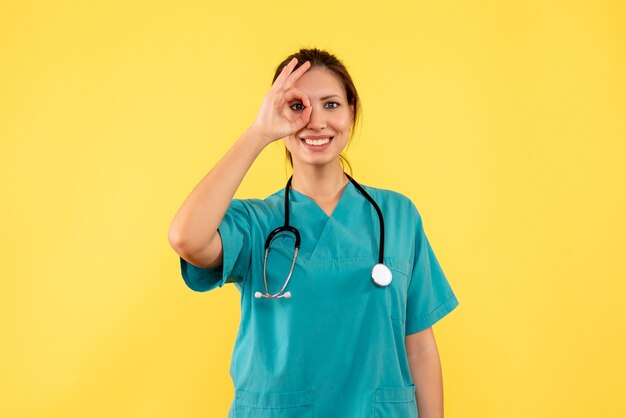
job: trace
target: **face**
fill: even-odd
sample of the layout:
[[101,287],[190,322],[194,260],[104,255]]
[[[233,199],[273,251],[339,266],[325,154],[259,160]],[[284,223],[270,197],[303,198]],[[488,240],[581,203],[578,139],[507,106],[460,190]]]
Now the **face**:
[[[353,119],[353,108],[348,103],[344,86],[339,78],[332,71],[319,67],[314,67],[309,69],[294,83],[294,87],[305,93],[309,98],[312,109],[309,122],[304,128],[284,139],[285,146],[290,151],[295,169],[302,165],[317,165],[338,164],[340,154],[347,144]],[[304,106],[300,101],[290,103],[290,111],[297,112],[302,112]]]

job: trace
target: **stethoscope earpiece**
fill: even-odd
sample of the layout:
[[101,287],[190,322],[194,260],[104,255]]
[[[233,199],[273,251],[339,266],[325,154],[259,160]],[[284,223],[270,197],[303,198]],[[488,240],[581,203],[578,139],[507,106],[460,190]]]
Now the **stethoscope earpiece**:
[[256,292],[255,293],[255,298],[259,299],[260,298],[291,298],[291,293],[292,292],[288,291],[282,294],[273,295],[267,294],[269,293],[264,294],[258,291]]

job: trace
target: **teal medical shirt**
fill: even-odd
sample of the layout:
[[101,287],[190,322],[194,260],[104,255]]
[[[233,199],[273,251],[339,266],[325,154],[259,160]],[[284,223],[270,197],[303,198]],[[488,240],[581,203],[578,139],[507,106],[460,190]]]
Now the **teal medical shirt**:
[[[405,336],[428,328],[455,308],[458,302],[438,262],[425,234],[420,214],[408,198],[396,192],[364,186],[381,208],[385,223],[385,264],[392,270],[393,279],[389,287],[376,287],[371,278],[371,270],[378,261],[380,230],[375,208],[349,181],[330,218],[310,197],[292,189],[290,193],[290,223],[301,231],[301,246],[292,277],[286,289],[292,293],[292,298],[270,299],[253,297],[256,290],[265,293],[263,278],[264,243],[269,233],[284,222],[284,188],[265,199],[233,199],[219,227],[223,245],[223,265],[215,269],[197,267],[180,258],[181,270],[185,283],[195,291],[207,291],[233,282],[241,293],[241,320],[232,356],[230,372],[236,393],[229,412],[229,418],[350,418],[381,417],[418,418],[415,391],[406,355]],[[292,234],[280,234],[273,242],[267,264],[267,279],[270,294],[278,292],[286,279],[292,261],[294,240]]]

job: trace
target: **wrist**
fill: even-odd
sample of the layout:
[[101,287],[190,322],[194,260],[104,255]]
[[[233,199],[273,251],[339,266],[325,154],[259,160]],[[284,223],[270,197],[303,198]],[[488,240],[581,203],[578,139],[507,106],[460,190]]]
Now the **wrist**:
[[260,153],[271,141],[264,137],[262,133],[253,126],[246,129],[238,141],[245,143],[247,147],[253,148]]
[[263,147],[275,141],[276,139],[266,132],[259,128],[256,124],[252,124],[244,133],[248,136],[255,139],[256,141],[261,143]]

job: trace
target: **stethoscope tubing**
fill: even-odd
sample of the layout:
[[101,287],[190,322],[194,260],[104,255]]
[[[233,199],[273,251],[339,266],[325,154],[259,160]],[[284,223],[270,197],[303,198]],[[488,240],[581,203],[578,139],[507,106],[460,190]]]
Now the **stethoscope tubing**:
[[299,247],[295,247],[294,255],[288,275],[281,289],[277,293],[273,294],[269,294],[267,282],[266,269],[267,260],[269,252],[269,246],[265,250],[264,262],[263,267],[263,276],[266,293],[261,295],[262,297],[271,298],[289,297],[291,296],[290,292],[286,292],[283,297],[281,294],[287,286],[291,278],[294,268],[298,253]]
[[382,212],[380,208],[373,198],[367,193],[363,187],[350,176],[346,173],[344,173],[346,176],[352,183],[370,202],[375,209],[377,213],[379,220],[380,229],[379,252],[379,263],[383,265],[384,257],[384,241],[385,237],[384,218]]
[[[265,290],[264,294],[260,292],[255,293],[255,298],[290,298],[292,293],[288,292],[283,293],[289,282],[292,276],[298,254],[301,241],[299,231],[294,227],[289,224],[290,215],[289,198],[289,193],[293,176],[291,176],[288,181],[285,187],[284,198],[284,225],[277,228],[270,232],[265,243],[265,252],[263,266],[263,277]],[[279,291],[274,294],[270,294],[267,282],[267,260],[269,253],[271,243],[275,236],[282,232],[291,232],[295,235],[294,254],[287,278]],[[344,173],[347,178],[372,205],[376,210],[379,220],[380,229],[379,252],[379,264],[375,266],[372,277],[377,286],[386,286],[391,280],[391,273],[384,264],[384,240],[385,236],[384,219],[381,209],[375,201],[363,187],[344,171]],[[388,273],[388,281],[383,280],[384,284],[379,284],[376,270],[381,267]]]

